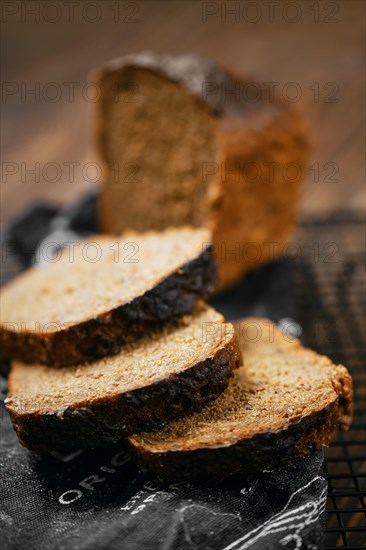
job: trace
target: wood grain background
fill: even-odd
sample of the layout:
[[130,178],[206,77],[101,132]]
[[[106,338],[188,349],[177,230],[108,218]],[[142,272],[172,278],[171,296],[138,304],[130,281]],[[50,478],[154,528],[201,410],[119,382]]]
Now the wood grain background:
[[81,193],[97,175],[91,163],[95,160],[92,136],[93,89],[87,86],[89,71],[110,58],[127,53],[148,49],[174,53],[195,52],[209,56],[244,73],[258,77],[294,99],[307,117],[313,136],[313,154],[302,201],[302,214],[317,213],[326,216],[341,208],[363,209],[364,205],[365,149],[365,2],[361,0],[273,2],[129,1],[70,2],[3,2],[1,58],[2,80],[2,165],[1,216],[6,220],[30,202],[40,198],[61,203]]

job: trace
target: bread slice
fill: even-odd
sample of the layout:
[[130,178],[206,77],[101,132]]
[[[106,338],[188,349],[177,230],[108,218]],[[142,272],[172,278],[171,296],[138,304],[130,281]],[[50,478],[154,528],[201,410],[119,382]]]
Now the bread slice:
[[132,228],[140,231],[178,225],[206,226],[213,230],[214,245],[218,260],[221,287],[235,282],[246,272],[280,254],[295,220],[300,189],[308,158],[308,139],[303,120],[293,105],[284,102],[271,86],[235,75],[211,60],[193,55],[173,56],[145,52],[113,60],[95,73],[93,77],[101,91],[100,100],[96,103],[97,144],[103,168],[103,184],[100,207],[102,224],[105,230],[117,233]]
[[124,344],[140,336],[148,328],[191,311],[198,298],[206,298],[215,284],[216,272],[209,232],[205,229],[184,228],[170,229],[163,232],[125,233],[122,237],[100,236],[76,244],[71,250],[65,248],[58,260],[44,268],[32,268],[4,287],[0,294],[1,306],[1,335],[3,356],[20,360],[29,363],[42,363],[54,366],[73,365],[117,353]]
[[233,369],[240,365],[241,359],[237,336],[232,325],[224,323],[223,317],[213,309],[201,304],[191,314],[172,322],[163,328],[152,332],[139,340],[128,345],[117,355],[102,359],[90,364],[56,369],[41,365],[26,365],[16,361],[12,366],[9,378],[9,390],[6,405],[21,443],[30,449],[38,451],[68,450],[77,447],[91,447],[110,443],[139,430],[154,427],[186,410],[199,410],[206,403],[218,397],[226,388]]
[[246,473],[276,467],[298,456],[305,456],[324,445],[328,445],[331,437],[337,429],[348,430],[352,415],[352,381],[346,367],[333,365],[329,359],[301,346],[297,340],[291,340],[269,321],[248,318],[237,325],[245,365],[236,370],[227,390],[214,402],[206,406],[201,412],[177,419],[158,431],[130,436],[129,442],[141,462],[167,479],[203,477],[209,475],[221,477],[237,473]]

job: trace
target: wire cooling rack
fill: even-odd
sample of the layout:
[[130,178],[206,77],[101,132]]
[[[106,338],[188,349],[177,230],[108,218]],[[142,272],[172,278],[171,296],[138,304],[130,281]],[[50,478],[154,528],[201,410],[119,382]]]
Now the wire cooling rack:
[[365,226],[362,218],[346,213],[323,221],[311,220],[302,223],[299,229],[296,243],[289,249],[296,258],[294,262],[294,289],[297,309],[307,345],[331,357],[333,361],[347,366],[353,377],[355,400],[354,420],[349,432],[339,434],[325,453],[323,472],[328,481],[327,522],[324,543],[326,549],[343,547],[357,549],[366,548],[366,371],[365,348],[366,325],[365,320]]

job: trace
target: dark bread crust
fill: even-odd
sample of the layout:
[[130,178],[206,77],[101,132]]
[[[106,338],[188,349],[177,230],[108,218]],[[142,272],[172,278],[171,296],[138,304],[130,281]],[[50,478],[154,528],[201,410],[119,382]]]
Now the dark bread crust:
[[[138,68],[151,72],[180,85],[190,92],[204,108],[208,109],[215,118],[220,119],[230,116],[249,119],[257,114],[258,108],[255,101],[245,103],[245,110],[243,110],[243,103],[239,96],[238,84],[254,84],[250,79],[244,79],[239,75],[221,66],[211,59],[192,54],[178,56],[151,52],[144,52],[136,54],[130,54],[111,60],[92,73],[91,79],[99,83],[102,94],[105,93],[104,86],[105,79],[112,75],[130,68]],[[271,108],[267,108],[271,117],[274,112],[278,115],[289,110],[289,105],[280,100],[276,93],[273,97]],[[103,105],[101,100],[97,105],[99,112],[99,116],[103,116],[102,109]],[[261,107],[266,107],[265,97],[260,99]],[[227,89],[224,102],[221,94]],[[99,141],[99,145],[103,146],[103,141]],[[252,123],[258,124],[258,120]]]
[[240,440],[228,446],[218,446],[220,441],[216,441],[213,433],[211,447],[178,450],[156,453],[150,452],[138,436],[133,436],[128,439],[130,446],[138,461],[169,481],[180,479],[204,479],[210,476],[216,479],[224,478],[230,475],[241,474],[247,474],[266,469],[274,469],[299,457],[304,457],[311,454],[322,446],[328,446],[333,435],[338,429],[347,431],[350,426],[353,412],[353,399],[352,380],[345,367],[338,367],[342,372],[333,388],[337,393],[335,400],[323,408],[305,416],[294,419],[287,428],[278,431],[258,433],[249,438]]
[[137,297],[130,302],[94,318],[70,327],[51,333],[14,332],[1,327],[1,356],[6,359],[18,359],[26,363],[41,363],[56,367],[75,365],[118,353],[122,346],[140,337],[150,328],[156,327],[168,320],[177,318],[191,311],[198,300],[207,298],[212,292],[217,280],[217,272],[212,245],[208,245],[203,252],[180,268],[143,295]]
[[[47,414],[21,412],[10,400],[7,405],[14,428],[22,445],[32,450],[40,452],[51,451],[63,451],[83,447],[93,447],[114,442],[137,431],[148,430],[161,427],[162,423],[188,411],[199,411],[207,403],[217,398],[226,389],[233,370],[241,365],[241,357],[236,334],[231,334],[221,346],[216,349],[214,354],[180,373],[153,384],[130,392],[71,405],[65,410]],[[13,392],[10,378],[9,395]]]

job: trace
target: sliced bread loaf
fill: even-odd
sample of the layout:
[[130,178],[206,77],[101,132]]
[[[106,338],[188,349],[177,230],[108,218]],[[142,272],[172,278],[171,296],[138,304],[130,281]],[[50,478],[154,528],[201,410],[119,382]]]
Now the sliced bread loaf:
[[216,270],[208,230],[185,227],[178,229],[169,229],[163,232],[125,233],[120,239],[112,236],[99,237],[78,243],[71,249],[65,249],[57,260],[43,268],[36,267],[29,270],[3,288],[0,294],[1,308],[1,336],[3,357],[19,359],[28,363],[38,362],[54,366],[75,365],[118,352],[122,345],[141,335],[149,327],[191,311],[197,299],[207,297],[214,285],[216,278]]
[[32,450],[41,451],[64,450],[80,447],[90,447],[110,443],[136,431],[154,427],[186,410],[199,410],[206,403],[218,397],[226,388],[233,369],[240,365],[241,359],[237,336],[232,325],[224,323],[223,317],[214,310],[202,304],[191,314],[172,322],[161,329],[153,331],[139,340],[128,345],[117,355],[105,358],[89,364],[55,369],[42,365],[25,365],[17,361],[12,365],[9,380],[9,390],[6,405],[21,443]]
[[304,456],[329,443],[331,437],[337,429],[347,430],[351,422],[352,412],[352,381],[346,367],[333,365],[329,359],[301,346],[298,341],[291,341],[268,320],[247,319],[237,325],[245,365],[236,370],[227,390],[214,402],[206,406],[201,412],[177,419],[156,432],[134,435],[128,440],[142,463],[168,479],[198,477],[210,475],[221,476],[238,473],[246,473],[268,468],[275,468],[297,456]]
[[264,84],[232,74],[213,61],[193,55],[172,56],[147,52],[115,59],[103,67],[93,75],[101,91],[97,107],[97,141],[103,168],[103,185],[100,205],[102,222],[105,230],[117,233],[132,228],[140,231],[187,224],[209,227],[213,232],[221,286],[233,283],[245,272],[280,254],[295,220],[299,193],[308,157],[308,140],[303,121],[293,106],[279,98],[271,83]]

